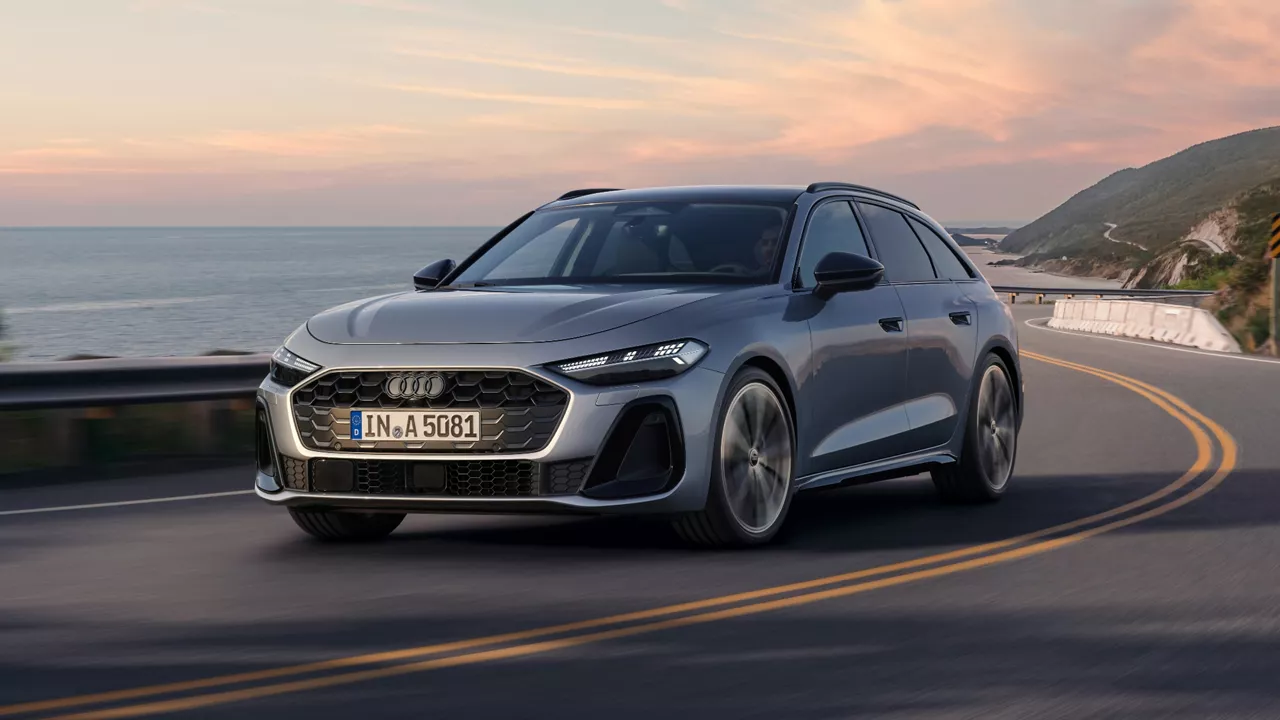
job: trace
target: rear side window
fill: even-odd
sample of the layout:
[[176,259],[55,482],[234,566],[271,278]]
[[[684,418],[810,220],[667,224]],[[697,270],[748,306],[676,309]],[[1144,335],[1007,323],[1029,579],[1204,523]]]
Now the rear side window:
[[803,287],[815,287],[814,271],[820,260],[828,254],[834,252],[852,253],[866,256],[870,255],[866,241],[849,202],[845,201],[832,201],[820,205],[810,217],[802,244],[798,276]]
[[859,209],[868,226],[880,260],[885,267],[888,281],[897,283],[931,281],[936,279],[934,268],[926,251],[903,215],[893,210],[877,205],[858,203]]
[[907,217],[908,221],[928,252],[939,276],[955,280],[967,280],[972,278],[967,268],[956,256],[946,241],[937,234],[933,229],[913,218]]

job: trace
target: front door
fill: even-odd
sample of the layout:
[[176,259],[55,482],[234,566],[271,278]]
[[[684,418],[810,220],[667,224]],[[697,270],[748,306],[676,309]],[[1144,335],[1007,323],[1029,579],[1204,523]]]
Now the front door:
[[895,288],[886,283],[865,291],[840,293],[824,300],[813,295],[815,266],[827,253],[839,251],[870,256],[865,237],[848,200],[834,199],[815,206],[808,219],[794,281],[800,290],[793,298],[793,312],[803,312],[808,319],[812,341],[811,366],[801,389],[801,407],[806,409],[808,428],[799,447],[804,463],[801,473],[807,475],[860,465],[903,454],[911,427],[905,410],[907,367],[906,319]]

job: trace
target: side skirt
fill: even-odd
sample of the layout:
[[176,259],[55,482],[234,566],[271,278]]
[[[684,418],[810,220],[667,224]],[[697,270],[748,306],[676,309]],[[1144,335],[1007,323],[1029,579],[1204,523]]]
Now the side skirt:
[[951,464],[957,461],[955,456],[949,453],[933,451],[901,456],[858,466],[838,469],[803,477],[798,480],[796,486],[797,491],[802,491],[835,486],[862,484],[917,474],[926,471],[929,466]]

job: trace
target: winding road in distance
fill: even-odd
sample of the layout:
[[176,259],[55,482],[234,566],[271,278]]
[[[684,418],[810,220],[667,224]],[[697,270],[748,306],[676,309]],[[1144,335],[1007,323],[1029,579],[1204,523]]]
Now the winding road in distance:
[[1108,222],[1102,223],[1109,228],[1104,233],[1104,238],[1114,243],[1131,245],[1145,251],[1147,248],[1136,243],[1115,238],[1111,234],[1118,226],[1117,224]]
[[[798,497],[781,543],[758,551],[717,553],[683,549],[660,526],[629,520],[412,516],[388,543],[336,548],[310,542],[278,511],[241,492],[250,482],[249,468],[134,480],[13,489],[0,497],[0,601],[0,718],[105,718],[163,714],[197,718],[654,717],[793,718],[1280,717],[1280,363],[1060,332],[1034,325],[1048,308],[1019,305],[1028,404],[1014,488],[998,505],[970,509],[941,506],[923,477]],[[204,495],[199,499],[125,504],[182,495]]]

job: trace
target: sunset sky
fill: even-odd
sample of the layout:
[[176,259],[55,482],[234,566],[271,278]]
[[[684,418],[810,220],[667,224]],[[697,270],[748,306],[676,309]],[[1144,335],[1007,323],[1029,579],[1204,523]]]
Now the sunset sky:
[[802,183],[834,179],[873,184],[905,194],[944,221],[1031,220],[1116,169],[1147,163],[1197,142],[1280,122],[1280,2],[1270,0],[537,0],[44,0],[0,0],[0,225],[497,224],[572,187],[718,183]]

